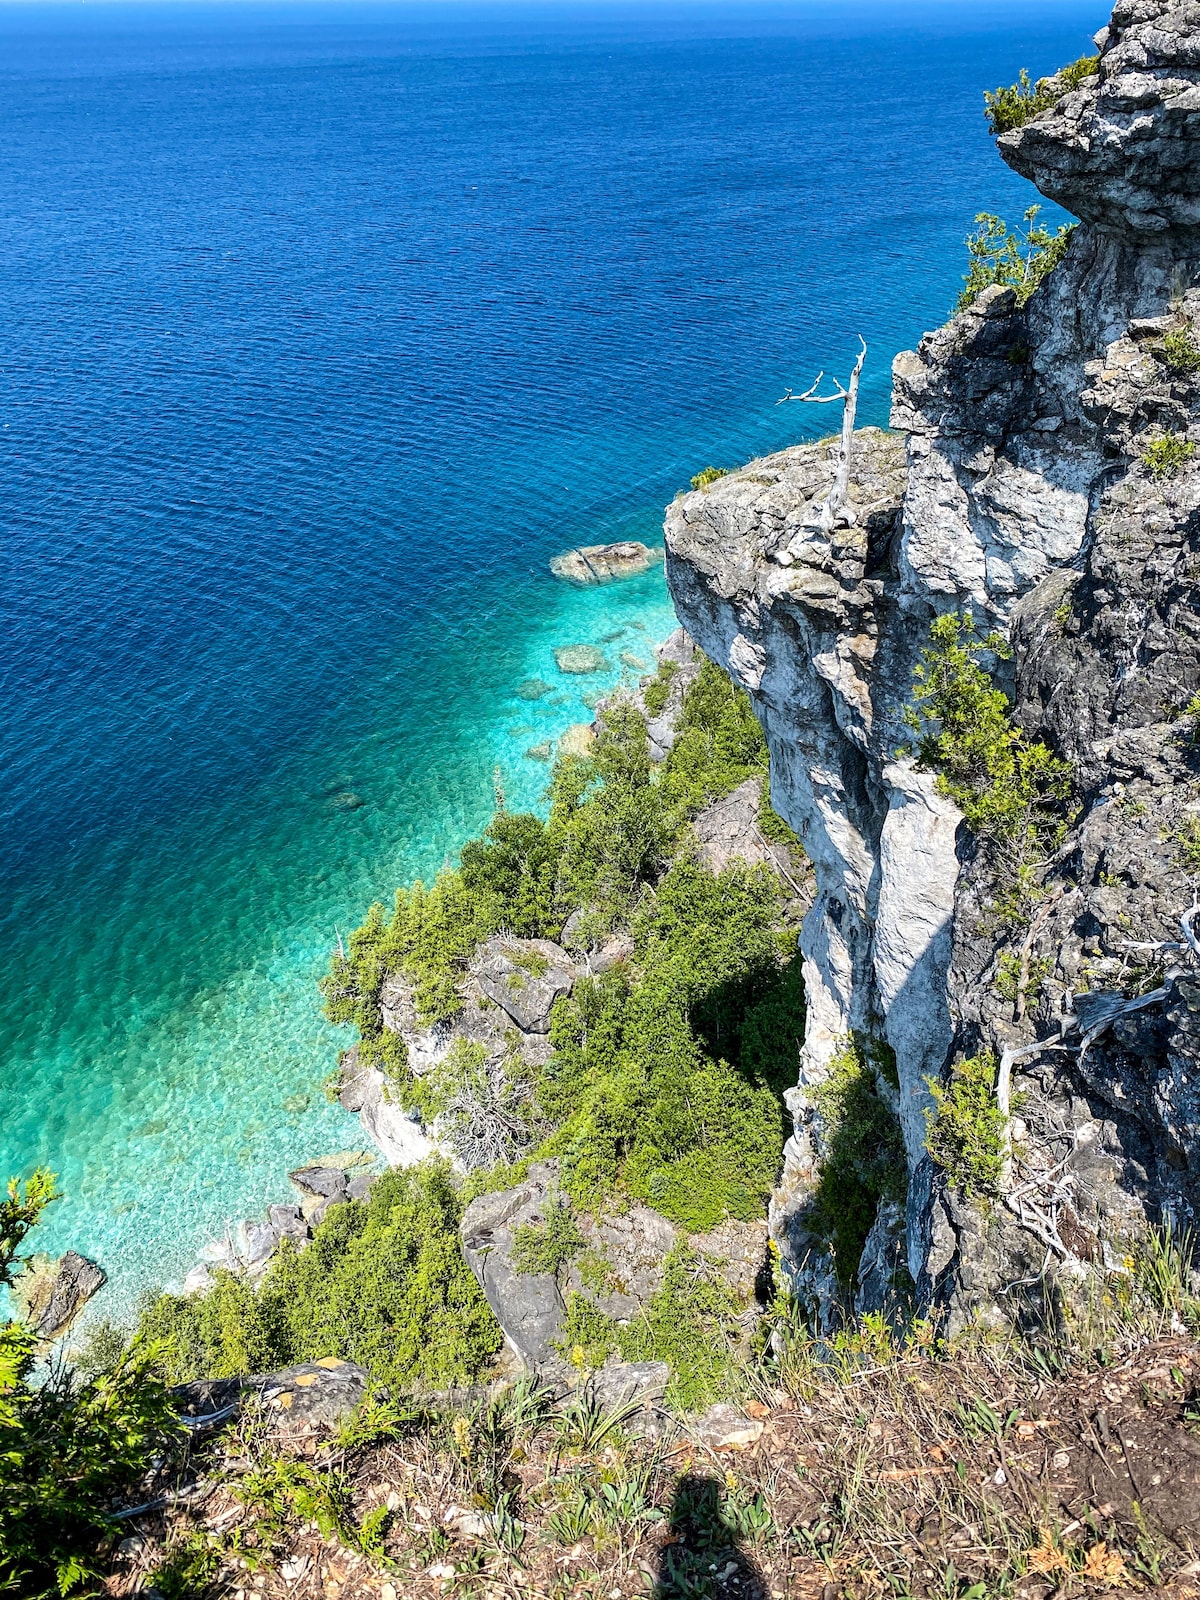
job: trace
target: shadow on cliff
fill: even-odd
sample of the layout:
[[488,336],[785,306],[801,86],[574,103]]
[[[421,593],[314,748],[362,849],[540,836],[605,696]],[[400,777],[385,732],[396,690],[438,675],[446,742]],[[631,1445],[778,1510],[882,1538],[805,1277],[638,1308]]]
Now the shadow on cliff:
[[717,1480],[690,1474],[681,1478],[676,1488],[668,1522],[670,1541],[661,1552],[652,1600],[688,1600],[697,1596],[720,1596],[735,1600],[766,1600],[768,1590],[760,1570],[742,1548],[742,1542],[723,1513],[721,1487]]

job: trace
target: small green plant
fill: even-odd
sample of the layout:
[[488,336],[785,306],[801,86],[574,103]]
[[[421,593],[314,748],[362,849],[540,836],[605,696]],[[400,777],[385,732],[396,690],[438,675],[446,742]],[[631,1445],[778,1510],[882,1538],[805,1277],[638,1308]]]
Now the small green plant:
[[935,1103],[927,1112],[926,1147],[934,1161],[945,1172],[951,1184],[973,1198],[989,1198],[996,1193],[1003,1168],[1007,1123],[995,1099],[997,1063],[992,1053],[984,1053],[958,1062],[945,1085],[926,1079]]
[[1045,979],[1053,969],[1053,962],[1044,958],[1029,958],[1022,983],[1023,962],[1019,952],[1008,951],[1001,955],[998,963],[995,989],[1000,998],[1015,1004],[1023,998],[1025,1002],[1035,1001],[1040,992]]
[[999,135],[1023,126],[1033,117],[1055,105],[1063,95],[1077,88],[1085,79],[1096,71],[1099,63],[1099,55],[1084,55],[1052,76],[1032,82],[1027,69],[1022,68],[1017,82],[1011,85],[984,92],[985,112],[992,134]]
[[679,670],[677,663],[667,660],[660,663],[655,676],[643,689],[642,696],[648,717],[658,717],[665,708],[669,694],[671,682]]
[[603,1251],[595,1249],[587,1249],[578,1258],[576,1264],[580,1280],[585,1288],[596,1294],[607,1294],[614,1286],[614,1275],[611,1262]]
[[568,1200],[556,1199],[547,1204],[545,1217],[541,1224],[528,1224],[518,1227],[514,1235],[511,1256],[517,1271],[523,1274],[555,1273],[583,1248],[584,1240]]
[[1140,458],[1143,466],[1147,468],[1155,480],[1170,478],[1176,475],[1194,454],[1196,445],[1181,435],[1169,431],[1152,440]]
[[1138,1285],[1157,1309],[1168,1314],[1181,1312],[1193,1304],[1191,1284],[1197,1244],[1191,1229],[1177,1231],[1169,1217],[1161,1226],[1149,1228],[1135,1261],[1135,1273]]
[[924,650],[914,675],[914,701],[905,714],[905,723],[919,735],[916,750],[920,766],[938,773],[938,789],[958,805],[969,828],[985,843],[1001,887],[1018,889],[1017,903],[1026,899],[1031,871],[1059,844],[1066,826],[1062,806],[1071,793],[1071,768],[1040,741],[1030,741],[1012,719],[1009,699],[992,681],[982,662],[988,654],[1005,659],[1010,654],[1005,640],[996,633],[980,636],[969,613],[939,616],[931,627],[931,645]]
[[1189,874],[1200,875],[1200,816],[1188,815],[1175,831],[1171,838],[1177,849],[1181,863]]
[[1032,205],[1024,213],[1024,227],[1011,230],[1006,222],[995,214],[981,213],[976,216],[976,231],[965,240],[970,260],[956,308],[957,313],[966,310],[986,288],[996,284],[1015,290],[1018,305],[1023,305],[1065,256],[1075,224],[1063,224],[1054,232],[1035,223],[1041,206]]
[[871,1060],[870,1042],[853,1033],[842,1041],[829,1066],[828,1076],[815,1092],[824,1156],[815,1197],[815,1220],[830,1242],[839,1281],[849,1290],[869,1231],[882,1200],[903,1201],[906,1189],[906,1167],[902,1139],[896,1117],[880,1095]]
[[1200,350],[1190,328],[1172,330],[1164,336],[1160,348],[1167,366],[1173,371],[1179,373],[1193,372],[1200,369]]
[[713,483],[728,474],[729,469],[712,466],[708,466],[690,479],[692,490],[705,490]]

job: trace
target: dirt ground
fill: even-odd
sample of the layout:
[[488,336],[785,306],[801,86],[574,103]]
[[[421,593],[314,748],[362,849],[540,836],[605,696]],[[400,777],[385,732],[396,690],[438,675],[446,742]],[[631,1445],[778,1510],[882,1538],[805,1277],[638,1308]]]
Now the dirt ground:
[[1107,1367],[1055,1375],[985,1355],[946,1361],[920,1352],[831,1376],[822,1372],[688,1424],[638,1415],[618,1425],[598,1410],[522,1391],[452,1410],[377,1409],[350,1436],[303,1424],[257,1399],[218,1437],[172,1466],[155,1488],[176,1503],[126,1518],[109,1585],[111,1595],[211,1596],[226,1600],[432,1600],[447,1596],[527,1600],[724,1597],[747,1600],[937,1597],[941,1600],[1024,1600],[1118,1590],[1200,1595],[1200,1346],[1183,1337],[1153,1342]]

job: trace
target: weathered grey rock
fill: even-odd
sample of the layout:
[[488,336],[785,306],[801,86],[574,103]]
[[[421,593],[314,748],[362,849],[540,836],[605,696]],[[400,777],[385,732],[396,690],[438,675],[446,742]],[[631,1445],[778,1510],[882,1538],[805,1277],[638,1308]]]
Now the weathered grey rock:
[[[1195,374],[1170,367],[1164,334],[1198,335],[1200,258],[1199,7],[1153,0],[1122,0],[1104,39],[1098,75],[998,144],[1006,159],[1083,218],[1062,261],[1024,306],[998,287],[893,363],[893,421],[905,444],[869,429],[856,434],[847,513],[827,536],[813,517],[832,478],[827,447],[802,446],[748,466],[667,508],[668,582],[688,633],[749,691],[771,747],[773,801],[813,860],[818,893],[801,935],[809,1009],[783,1180],[773,1206],[773,1225],[794,1284],[835,1317],[833,1275],[807,1219],[824,1152],[816,1094],[848,1032],[883,1038],[895,1053],[908,1170],[907,1264],[921,1298],[948,1306],[951,1326],[976,1316],[1007,1318],[1050,1274],[1065,1294],[1098,1262],[1118,1260],[1145,1221],[1200,1212],[1196,1041],[1184,989],[1195,966],[1178,933],[1192,890],[1179,840],[1193,824],[1195,761],[1183,708],[1200,685],[1200,466],[1192,455],[1156,479],[1141,457],[1166,431],[1200,444],[1200,391]],[[960,609],[1011,636],[1013,662],[996,664],[1020,725],[1071,761],[1081,811],[1045,878],[1036,910],[1017,930],[997,924],[987,858],[959,828],[959,813],[902,751],[914,668],[935,615]],[[939,1077],[955,1057],[1021,1050],[1012,1075],[1028,1106],[1013,1124],[1018,1195],[985,1216],[935,1172],[925,1150],[926,1076]],[[878,1298],[882,1249],[895,1230],[890,1213],[873,1229],[859,1277],[862,1302]],[[1161,984],[1166,997],[1114,1014],[1106,991],[1151,991],[1173,959],[1183,971]],[[1175,944],[1175,955],[1136,954],[1138,941]],[[1034,973],[1014,1002],[1011,972]]]
[[570,992],[575,977],[573,961],[565,949],[547,939],[525,940],[496,936],[483,943],[471,959],[470,970],[483,993],[506,1013],[523,1033],[546,1034],[549,1029],[551,1008],[557,999]]
[[554,1161],[533,1164],[524,1182],[510,1190],[478,1197],[467,1206],[459,1228],[464,1254],[504,1332],[506,1340],[528,1370],[541,1373],[556,1372],[566,1367],[554,1346],[566,1310],[554,1274],[521,1274],[511,1260],[514,1237],[519,1227],[543,1224],[550,1204],[557,1193],[558,1168]]
[[291,1181],[302,1193],[319,1198],[331,1198],[344,1195],[347,1185],[347,1178],[344,1170],[327,1166],[315,1165],[293,1170],[289,1175]]
[[812,902],[814,891],[809,864],[800,852],[766,837],[761,826],[763,787],[760,779],[750,778],[723,798],[713,802],[696,816],[693,825],[700,860],[711,872],[718,873],[736,861],[752,866],[766,866],[776,875],[788,896],[805,908]]
[[553,574],[563,580],[583,585],[605,584],[617,580],[642,574],[662,559],[662,552],[637,541],[620,541],[615,543],[577,547],[551,559],[550,566]]
[[763,1420],[752,1418],[735,1406],[720,1402],[687,1423],[687,1434],[701,1445],[718,1452],[747,1450],[753,1448],[766,1429]]
[[880,1207],[866,1240],[858,1268],[854,1308],[858,1315],[892,1310],[906,1297],[898,1293],[898,1286],[912,1288],[906,1265],[905,1208],[893,1202],[885,1202]]
[[611,1357],[605,1364],[588,1378],[594,1398],[604,1409],[613,1409],[636,1398],[642,1401],[644,1409],[651,1408],[663,1399],[670,1376],[670,1367],[664,1362],[650,1362],[627,1363]]
[[1000,147],[1008,163],[1079,218],[1107,227],[1152,234],[1200,226],[1200,53],[1196,45],[1200,14],[1193,0],[1167,4],[1122,0],[1104,37],[1098,74],[1021,128],[1001,136]]
[[273,1432],[291,1439],[326,1434],[345,1421],[362,1401],[370,1386],[369,1374],[358,1365],[332,1356],[313,1362],[306,1362],[277,1373],[239,1378],[201,1379],[175,1388],[181,1414],[195,1420],[239,1410],[247,1400],[257,1400],[269,1417]]
[[41,1341],[48,1342],[58,1338],[67,1330],[83,1308],[106,1282],[106,1274],[98,1265],[73,1250],[68,1250],[46,1273],[38,1276],[23,1307],[25,1319]]

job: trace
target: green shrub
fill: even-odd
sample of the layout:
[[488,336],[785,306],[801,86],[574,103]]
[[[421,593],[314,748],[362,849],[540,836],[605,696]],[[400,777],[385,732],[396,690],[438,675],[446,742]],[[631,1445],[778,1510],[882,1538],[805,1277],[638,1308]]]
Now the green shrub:
[[714,482],[728,474],[728,469],[708,466],[690,479],[692,490],[705,490]]
[[671,681],[678,672],[678,664],[670,660],[660,662],[655,677],[645,685],[642,694],[647,713],[651,717],[658,717],[666,707]]
[[914,700],[904,718],[917,735],[918,764],[938,774],[938,789],[958,805],[969,828],[985,843],[1001,885],[1025,893],[1033,869],[1060,842],[1065,826],[1062,808],[1070,793],[1071,768],[1039,741],[1030,742],[1013,722],[1008,697],[993,684],[980,659],[988,654],[1007,657],[1008,646],[998,634],[979,636],[970,613],[938,617],[931,627],[931,639],[914,674]]
[[1200,369],[1200,348],[1197,344],[1190,328],[1174,330],[1165,335],[1160,348],[1167,365],[1173,371],[1180,373],[1192,372]]
[[965,1059],[956,1065],[946,1085],[927,1079],[935,1104],[927,1112],[927,1150],[955,1188],[960,1188],[971,1198],[988,1198],[996,1193],[1003,1165],[1007,1123],[996,1101],[997,1061],[991,1052]]
[[1141,457],[1142,465],[1148,469],[1155,480],[1173,477],[1192,458],[1196,446],[1180,434],[1167,432],[1152,441]]
[[897,1118],[879,1094],[868,1043],[853,1034],[845,1039],[831,1061],[827,1077],[816,1091],[815,1099],[822,1126],[823,1157],[815,1200],[815,1223],[830,1241],[837,1276],[844,1289],[850,1291],[866,1239],[882,1200],[904,1202],[907,1185],[905,1154]]
[[524,1274],[555,1273],[583,1248],[584,1240],[569,1203],[561,1199],[549,1202],[543,1223],[523,1225],[516,1230],[513,1241],[512,1262],[518,1272]]
[[460,1252],[457,1230],[463,1204],[444,1164],[432,1161],[420,1167],[389,1171],[378,1178],[368,1199],[332,1207],[305,1251],[282,1245],[259,1287],[222,1272],[210,1292],[188,1296],[160,1295],[142,1310],[141,1333],[166,1341],[163,1372],[174,1383],[202,1375],[225,1376],[274,1370],[297,1362],[335,1356],[360,1363],[379,1381],[400,1389],[418,1383],[441,1385],[474,1379],[485,1369],[501,1344],[501,1332]]
[[736,1331],[733,1320],[739,1308],[733,1293],[708,1260],[682,1243],[674,1246],[664,1262],[662,1283],[638,1315],[625,1324],[608,1317],[580,1294],[568,1295],[566,1321],[557,1347],[574,1364],[594,1371],[614,1352],[629,1362],[663,1361],[672,1370],[666,1397],[673,1406],[686,1411],[698,1409],[731,1392],[735,1382],[734,1344]]
[[[62,1366],[52,1366],[39,1383],[32,1382],[36,1347],[33,1331],[10,1319],[0,1326],[0,1592],[34,1600],[97,1594],[102,1575],[101,1544],[121,1527],[111,1514],[180,1430],[173,1399],[150,1369],[159,1353],[152,1345],[138,1344],[86,1380]],[[55,1195],[51,1173],[39,1170],[22,1189],[14,1179],[0,1205],[0,1288],[11,1286],[23,1262],[21,1245]]]
[[1020,69],[1018,83],[984,92],[985,112],[992,134],[998,135],[1023,126],[1033,117],[1056,104],[1063,95],[1079,87],[1083,80],[1095,72],[1099,63],[1099,55],[1085,55],[1057,72],[1052,78],[1043,78],[1032,84],[1027,69]]
[[1055,232],[1034,223],[1041,206],[1033,205],[1024,214],[1024,227],[1010,231],[1006,222],[993,214],[981,213],[976,216],[977,229],[966,241],[970,263],[956,307],[957,313],[967,309],[985,289],[994,284],[1014,288],[1018,305],[1024,305],[1065,254],[1076,224],[1061,225]]
[[582,1210],[603,1205],[620,1186],[692,1231],[706,1231],[727,1214],[748,1219],[761,1214],[776,1179],[784,1135],[781,1090],[793,1080],[804,1016],[798,956],[782,959],[779,887],[767,870],[734,865],[715,878],[686,856],[660,880],[655,897],[634,921],[634,971],[617,970],[578,983],[572,995],[557,1005],[550,1025],[554,1055],[535,1088],[541,1116],[556,1129],[538,1153],[560,1157],[563,1185]]

